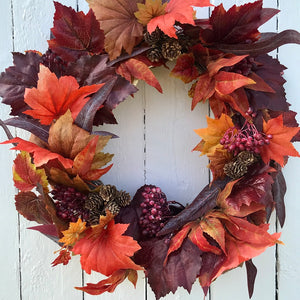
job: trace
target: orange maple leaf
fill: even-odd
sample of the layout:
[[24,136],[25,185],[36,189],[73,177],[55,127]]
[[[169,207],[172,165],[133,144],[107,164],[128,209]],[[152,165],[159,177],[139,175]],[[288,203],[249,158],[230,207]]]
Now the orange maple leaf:
[[99,225],[94,226],[86,231],[86,235],[75,244],[72,250],[74,254],[81,254],[81,259],[80,259],[82,268],[89,274],[90,274],[92,270],[96,271],[108,276],[120,269],[126,269],[141,270],[142,268],[133,262],[130,257],[141,248],[135,240],[131,237],[123,235],[130,224],[115,224],[112,216],[107,210],[107,216],[101,216],[100,219]]
[[201,151],[201,155],[208,154],[213,154],[218,146],[220,146],[220,140],[223,136],[227,129],[234,126],[234,125],[230,117],[224,114],[223,113],[219,119],[213,119],[207,116],[207,122],[208,126],[207,128],[194,130],[203,140],[195,148],[194,150]]
[[165,9],[165,14],[155,17],[149,21],[147,25],[147,29],[150,34],[158,27],[166,34],[171,37],[177,38],[176,33],[176,29],[175,31],[174,25],[176,21],[183,24],[190,24],[194,25],[194,18],[195,14],[194,10],[192,6],[200,7],[211,6],[210,1],[208,0],[184,0],[186,1],[178,0],[171,0],[167,5]]
[[111,276],[95,284],[89,283],[84,287],[76,287],[76,289],[80,290],[92,295],[99,295],[105,292],[109,292],[110,293],[114,292],[115,288],[121,283],[128,277],[128,280],[132,282],[134,286],[136,286],[137,276],[137,272],[134,270],[129,269],[125,270],[126,269],[122,269],[115,271]]
[[123,49],[128,53],[131,54],[134,47],[136,45],[143,39],[143,26],[139,23],[134,14],[138,10],[137,3],[143,2],[140,0],[134,0],[130,1],[122,0],[87,0],[87,1],[94,12],[102,30],[104,30],[105,36],[105,49],[111,59],[117,58],[121,53]]
[[145,63],[137,59],[133,58],[131,58],[120,64],[120,65],[117,69],[117,73],[118,73],[130,82],[132,82],[134,78],[143,80],[147,83],[155,88],[161,93],[162,93],[162,89],[160,84],[153,73]]
[[299,157],[300,155],[294,147],[291,142],[292,138],[298,133],[300,127],[287,127],[283,125],[283,119],[282,114],[276,118],[271,119],[267,122],[263,121],[263,131],[266,135],[272,137],[269,139],[270,143],[269,145],[265,144],[260,150],[260,154],[264,162],[268,164],[271,159],[275,160],[278,163],[283,167],[285,163],[284,156],[294,156]]
[[162,0],[146,0],[145,4],[139,3],[137,4],[138,10],[135,14],[136,17],[141,24],[145,26],[154,18],[162,15],[165,14],[165,10],[167,3],[162,4]]
[[226,231],[226,249],[228,254],[225,260],[217,273],[214,278],[216,278],[226,271],[239,266],[243,262],[253,258],[257,256],[266,250],[266,248],[282,242],[279,241],[280,233],[268,234],[269,224],[263,224],[259,226],[252,224],[245,219],[234,217],[229,217],[224,222],[226,229],[228,233]]
[[52,121],[57,119],[69,109],[71,110],[73,119],[75,119],[82,108],[89,99],[87,96],[98,91],[104,84],[86,86],[79,88],[79,85],[74,77],[70,76],[63,76],[58,79],[55,74],[50,71],[47,67],[40,65],[39,80],[38,78],[37,88],[26,89],[25,92],[24,101],[33,109],[24,111],[24,113],[31,116],[36,119],[39,119],[41,124],[50,125]]
[[67,229],[68,230],[62,231],[63,236],[59,241],[59,242],[64,244],[65,247],[69,246],[73,246],[79,239],[81,234],[86,230],[86,222],[82,222],[81,218],[78,218],[77,222],[70,222],[69,224],[69,228]]

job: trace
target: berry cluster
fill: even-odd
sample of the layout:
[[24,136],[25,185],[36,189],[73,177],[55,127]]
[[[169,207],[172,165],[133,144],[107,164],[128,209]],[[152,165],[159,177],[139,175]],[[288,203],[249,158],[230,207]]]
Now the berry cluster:
[[257,65],[253,57],[246,57],[238,63],[232,66],[230,66],[222,68],[222,70],[228,72],[232,72],[240,74],[244,76],[249,76],[251,72],[256,70],[257,69]]
[[163,221],[165,217],[170,215],[170,211],[166,197],[159,187],[156,187],[152,185],[145,185],[141,193],[143,199],[140,205],[142,209],[142,214],[140,217],[139,224],[142,229],[142,234],[145,236],[151,237],[155,236],[157,232],[161,230],[164,226],[164,221]]
[[71,187],[61,186],[63,185],[57,185],[51,192],[57,211],[57,216],[64,220],[68,222],[76,222],[80,216],[83,221],[87,221],[89,218],[89,214],[87,209],[85,209],[85,203],[87,196]]
[[251,122],[246,121],[241,129],[236,127],[232,127],[227,130],[224,135],[220,141],[220,144],[223,145],[226,150],[233,153],[235,156],[242,151],[247,151],[252,152],[256,154],[260,154],[260,149],[263,145],[267,145],[270,143],[270,139],[272,139],[272,135],[266,135],[263,133],[258,132],[258,131],[254,124],[250,123]]

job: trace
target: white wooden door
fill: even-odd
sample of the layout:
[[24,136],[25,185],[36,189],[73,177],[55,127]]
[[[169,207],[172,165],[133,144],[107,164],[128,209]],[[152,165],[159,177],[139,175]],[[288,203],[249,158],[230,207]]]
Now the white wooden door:
[[[117,134],[121,138],[111,142],[107,150],[115,153],[114,168],[103,178],[104,182],[113,184],[121,189],[125,189],[133,195],[138,188],[145,183],[159,185],[170,199],[185,203],[190,202],[209,181],[209,174],[206,159],[191,151],[200,139],[192,130],[206,126],[205,116],[209,113],[207,104],[199,105],[194,111],[190,112],[190,100],[187,96],[187,87],[181,82],[169,76],[166,69],[154,70],[164,90],[163,96],[152,88],[142,83],[138,85],[140,92],[133,98],[128,99],[117,108],[116,113],[120,126],[105,126],[106,129]],[[91,296],[75,290],[73,286],[80,286],[87,282],[98,282],[100,278],[98,274],[86,275],[81,272],[78,257],[74,257],[69,265],[52,268],[50,264],[56,256],[52,253],[59,248],[54,243],[38,233],[25,228],[34,225],[18,216],[14,207],[14,195],[16,191],[13,186],[11,169],[14,152],[8,151],[9,145],[1,145],[0,150],[0,193],[1,197],[0,224],[0,300],[51,300],[128,299],[149,300],[155,299],[153,292],[145,283],[142,272],[135,291],[130,283],[124,283],[116,289],[115,293],[98,296]],[[287,220],[282,232],[282,239],[286,245],[271,248],[253,261],[259,269],[253,300],[292,300],[300,299],[300,241],[298,234],[300,227],[300,186],[299,182],[300,160],[292,157],[284,170],[288,188],[286,199]],[[45,51],[54,12],[54,6],[52,0],[0,0],[0,71],[12,64],[11,51],[22,52],[29,49]],[[286,45],[273,52],[288,69],[285,73],[287,98],[294,111],[300,112],[300,105],[298,93],[300,74],[300,46]],[[211,288],[206,300],[248,299],[246,283],[246,272],[244,268],[239,268],[220,277]],[[264,7],[281,8],[281,13],[262,28],[262,31],[280,31],[290,28],[300,31],[300,0],[264,0]],[[201,288],[196,282],[190,295],[186,291],[179,289],[175,295],[168,295],[164,299],[200,300],[204,298]],[[88,6],[84,0],[59,0],[59,2],[87,12]],[[215,0],[214,4],[224,3],[225,9],[234,4],[242,4],[249,1]],[[1,105],[0,119],[8,118],[9,109]],[[209,16],[209,9],[200,9],[197,16],[205,18]],[[6,140],[4,133],[0,130],[0,141]],[[277,229],[273,216],[272,231]],[[15,134],[23,135],[19,130]],[[299,152],[300,147],[295,145]]]

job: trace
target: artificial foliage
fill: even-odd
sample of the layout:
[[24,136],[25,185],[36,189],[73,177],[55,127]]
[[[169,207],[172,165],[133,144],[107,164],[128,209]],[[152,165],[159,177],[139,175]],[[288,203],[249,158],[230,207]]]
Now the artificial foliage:
[[[87,0],[90,7],[89,13],[78,12],[57,2],[48,50],[44,53],[32,50],[22,53],[13,53],[14,65],[6,69],[0,76],[0,94],[3,103],[11,107],[11,118],[0,122],[8,137],[4,144],[13,144],[13,149],[18,150],[13,167],[13,182],[19,191],[15,198],[16,209],[23,217],[40,224],[34,228],[57,242],[58,254],[51,265],[67,264],[73,255],[80,255],[81,269],[90,274],[92,270],[106,275],[107,279],[75,288],[94,295],[111,292],[127,278],[136,286],[138,270],[143,270],[157,299],[177,290],[180,285],[189,292],[196,280],[207,294],[209,286],[222,274],[245,263],[247,268],[249,294],[251,298],[257,270],[251,259],[275,244],[281,244],[280,233],[270,233],[268,221],[274,208],[281,227],[285,221],[284,198],[286,186],[282,171],[290,156],[300,156],[291,142],[300,141],[299,128],[293,111],[285,98],[283,72],[285,67],[267,53],[286,43],[300,43],[300,34],[292,30],[276,33],[262,33],[257,29],[280,11],[263,7],[262,0],[225,10],[222,4],[215,7],[207,0]],[[128,193],[101,181],[101,176],[110,171],[113,154],[105,153],[104,148],[115,135],[105,131],[95,131],[94,125],[118,124],[113,111],[121,102],[138,91],[135,80],[143,80],[162,93],[162,87],[150,68],[167,67],[168,61],[175,61],[170,74],[189,85],[189,97],[192,111],[200,102],[209,102],[213,117],[207,117],[207,128],[194,130],[200,140],[193,150],[208,157],[212,180],[187,207],[168,199],[162,190],[153,184],[139,187],[132,200]],[[13,136],[7,126],[18,127],[31,133],[29,140]],[[209,7],[213,10],[209,19],[196,19],[195,8]]]

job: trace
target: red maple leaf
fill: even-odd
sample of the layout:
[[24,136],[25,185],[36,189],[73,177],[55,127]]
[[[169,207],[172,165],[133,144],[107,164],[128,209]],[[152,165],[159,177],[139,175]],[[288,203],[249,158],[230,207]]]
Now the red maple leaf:
[[104,34],[100,27],[100,25],[95,16],[93,11],[91,9],[86,15],[82,12],[77,12],[70,7],[67,7],[55,1],[54,27],[51,30],[55,38],[48,41],[49,47],[63,59],[67,61],[74,61],[84,54],[99,54],[103,51],[104,45]]
[[176,21],[183,24],[190,24],[194,25],[194,10],[192,6],[200,7],[211,6],[210,1],[208,0],[184,0],[186,1],[178,0],[171,0],[167,5],[165,9],[165,14],[156,17],[151,20],[147,25],[147,29],[150,34],[158,27],[166,34],[171,37],[177,38],[176,33],[176,29],[175,31],[174,25]]
[[47,68],[42,65],[40,65],[39,79],[37,84],[37,88],[27,89],[25,91],[25,97],[24,101],[33,109],[24,111],[24,113],[31,116],[36,119],[39,119],[41,124],[49,125],[60,116],[64,114],[69,108],[71,111],[74,120],[82,108],[89,99],[87,96],[96,92],[103,86],[103,84],[86,86],[80,88],[75,78],[71,76],[63,76],[58,79],[54,73],[53,73]]
[[262,147],[260,151],[260,155],[265,163],[268,164],[271,159],[275,160],[278,163],[282,166],[284,166],[285,162],[284,156],[294,156],[299,157],[299,154],[292,144],[291,141],[293,138],[299,131],[299,127],[290,127],[284,126],[283,121],[283,117],[284,116],[280,115],[276,118],[271,119],[267,122],[264,121],[263,126],[263,131],[266,135],[272,137],[269,139],[270,143],[268,146],[267,144]]
[[99,295],[105,292],[109,292],[110,293],[114,292],[115,288],[127,278],[128,278],[128,280],[132,282],[134,286],[136,286],[137,276],[137,272],[134,270],[129,269],[125,270],[126,269],[122,269],[115,271],[111,276],[106,279],[102,280],[95,284],[89,283],[84,287],[76,287],[76,289],[80,290],[92,295]]
[[64,249],[63,248],[60,252],[58,257],[51,263],[53,267],[54,266],[55,266],[59,264],[67,265],[69,262],[71,258],[70,252],[68,250]]
[[46,190],[48,185],[47,177],[44,169],[36,169],[35,165],[31,163],[31,155],[25,152],[21,152],[14,161],[13,170],[13,176],[14,182],[16,187],[22,191],[27,192],[25,191],[30,191],[39,184]]
[[118,73],[130,82],[132,82],[134,78],[143,80],[147,83],[155,88],[161,93],[162,93],[162,89],[159,82],[158,81],[155,76],[149,68],[145,63],[135,58],[132,58],[120,64],[120,65],[117,69],[117,73]]
[[135,240],[131,237],[122,235],[127,229],[129,225],[127,224],[115,224],[113,217],[108,211],[106,216],[101,216],[99,225],[93,227],[86,231],[86,235],[76,243],[72,250],[74,254],[81,254],[81,259],[80,259],[82,268],[89,274],[90,274],[92,270],[96,271],[108,276],[120,269],[126,269],[141,270],[142,268],[134,263],[131,258],[135,252],[141,248]]

